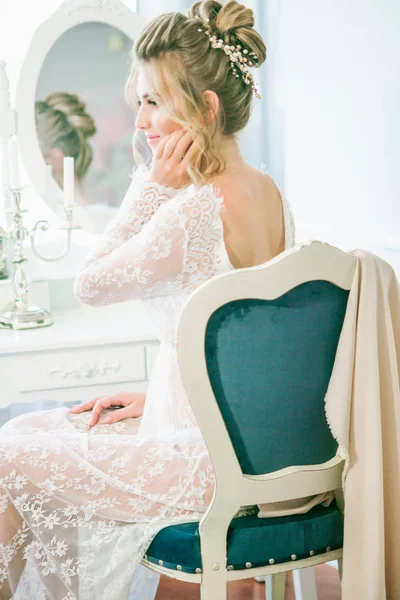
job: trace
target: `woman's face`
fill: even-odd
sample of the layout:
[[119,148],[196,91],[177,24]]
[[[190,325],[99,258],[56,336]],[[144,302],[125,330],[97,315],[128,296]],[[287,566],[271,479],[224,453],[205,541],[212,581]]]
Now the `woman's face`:
[[181,125],[177,123],[170,118],[162,101],[159,97],[152,95],[150,86],[144,69],[139,69],[136,92],[139,99],[138,104],[138,111],[135,123],[136,128],[144,131],[149,145],[153,151],[164,137],[181,128]]

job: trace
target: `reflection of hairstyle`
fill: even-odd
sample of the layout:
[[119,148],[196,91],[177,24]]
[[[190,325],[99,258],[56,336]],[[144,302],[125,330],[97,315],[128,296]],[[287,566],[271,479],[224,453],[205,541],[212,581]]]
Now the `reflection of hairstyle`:
[[76,95],[63,92],[56,92],[47,96],[43,101],[35,102],[35,118],[37,132],[42,153],[56,147],[61,149],[64,155],[73,157],[75,173],[79,180],[83,178],[92,160],[92,147],[86,139],[96,133],[95,123],[85,110],[86,104]]
[[[230,58],[224,51],[212,47],[209,39],[204,33],[197,15],[208,24],[211,32],[231,46],[240,45],[245,54],[255,53],[258,59],[254,66],[259,67],[266,59],[266,47],[259,33],[253,28],[254,22],[253,11],[234,0],[229,0],[224,4],[217,0],[203,0],[192,5],[187,16],[180,13],[163,14],[149,23],[134,45],[132,70],[126,85],[127,102],[137,105],[136,86],[139,66],[145,68],[153,88],[161,97],[172,119],[183,126],[188,127],[200,136],[202,149],[189,172],[193,181],[199,183],[223,170],[224,165],[213,149],[212,137],[217,130],[226,135],[232,135],[243,129],[249,120],[253,93],[251,85],[246,85],[242,77],[235,77],[230,67]],[[203,93],[206,89],[215,91],[220,101],[219,119],[209,124],[204,117],[209,111]],[[135,159],[140,161],[139,155],[135,152]]]

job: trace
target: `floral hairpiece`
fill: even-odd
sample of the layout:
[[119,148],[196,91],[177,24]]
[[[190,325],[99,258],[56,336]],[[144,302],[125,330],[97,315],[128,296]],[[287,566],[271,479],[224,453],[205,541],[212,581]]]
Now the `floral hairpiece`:
[[226,44],[222,39],[218,39],[216,35],[211,33],[211,30],[209,24],[209,19],[203,21],[200,16],[196,15],[196,18],[200,20],[204,28],[198,28],[199,32],[204,32],[208,37],[213,48],[220,48],[229,56],[230,62],[230,67],[233,73],[237,77],[241,76],[238,70],[239,68],[243,80],[247,85],[251,85],[255,96],[259,99],[261,98],[258,86],[249,70],[258,59],[257,55],[253,52],[250,52],[246,49],[242,49],[242,46],[239,44],[235,46]]

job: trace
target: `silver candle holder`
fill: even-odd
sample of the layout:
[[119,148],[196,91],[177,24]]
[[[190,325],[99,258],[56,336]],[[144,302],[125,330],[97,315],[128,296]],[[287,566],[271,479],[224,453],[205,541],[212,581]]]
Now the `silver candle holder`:
[[12,307],[0,312],[0,328],[18,330],[39,328],[49,326],[54,322],[50,313],[44,309],[29,303],[29,280],[25,270],[25,264],[28,260],[24,250],[24,242],[29,236],[33,253],[42,260],[49,262],[54,262],[62,259],[70,251],[72,231],[80,228],[73,225],[73,211],[77,204],[61,205],[64,215],[65,226],[59,228],[67,232],[65,250],[57,256],[45,256],[40,253],[36,245],[36,235],[39,230],[46,232],[49,228],[49,222],[45,220],[39,220],[30,230],[23,224],[23,214],[29,212],[21,207],[22,188],[15,189],[7,187],[13,203],[13,210],[9,211],[14,217],[9,232],[0,226],[0,237],[3,241],[0,248],[0,256],[7,257],[7,247],[11,241],[13,245],[13,255],[11,261],[15,268],[12,283],[15,295]]

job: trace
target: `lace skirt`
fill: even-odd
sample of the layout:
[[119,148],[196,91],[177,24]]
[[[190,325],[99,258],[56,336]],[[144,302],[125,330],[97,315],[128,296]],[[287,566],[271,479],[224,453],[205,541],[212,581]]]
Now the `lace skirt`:
[[143,573],[136,573],[136,588],[129,592],[135,572],[154,536],[164,527],[172,524],[199,520],[210,503],[214,488],[214,476],[207,451],[197,426],[174,434],[159,436],[138,434],[141,419],[126,419],[115,424],[97,425],[88,432],[90,413],[74,415],[64,407],[22,415],[7,422],[0,430],[0,598],[47,600],[120,600],[129,598],[148,600],[146,589],[154,595],[154,581],[147,580]]

